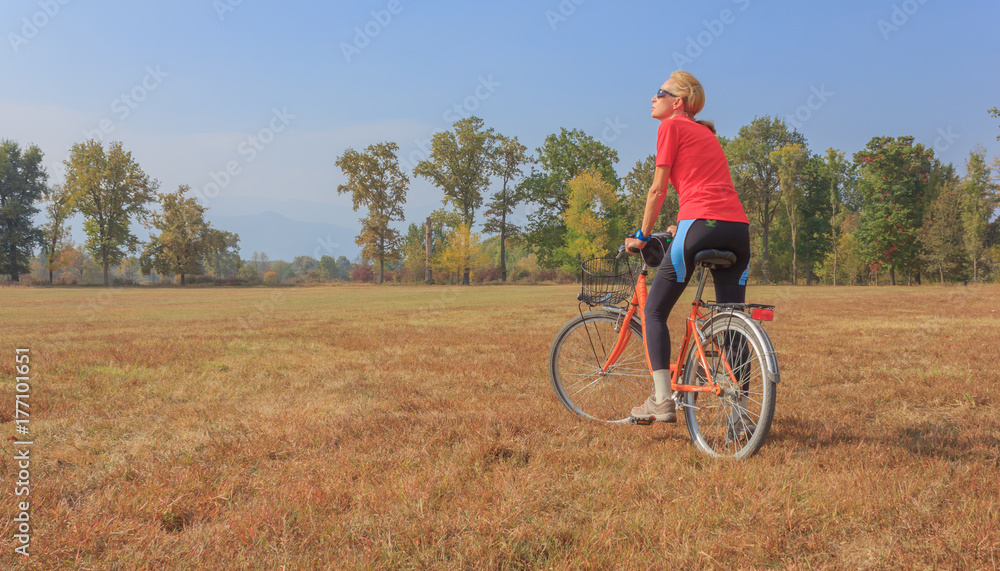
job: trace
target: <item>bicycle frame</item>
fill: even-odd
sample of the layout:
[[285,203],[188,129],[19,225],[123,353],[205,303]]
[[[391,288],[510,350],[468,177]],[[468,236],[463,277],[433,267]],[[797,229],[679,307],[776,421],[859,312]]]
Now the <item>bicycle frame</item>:
[[[671,390],[681,392],[711,392],[721,396],[723,388],[715,381],[708,363],[697,324],[704,316],[701,310],[704,304],[701,298],[704,286],[704,267],[699,267],[699,284],[687,323],[676,363],[670,365],[671,377]],[[638,280],[615,345],[601,371],[603,375],[616,363],[630,340],[632,334],[629,325],[637,310],[641,310],[640,315],[643,337],[643,344],[648,367],[652,375],[652,368],[648,348],[645,343],[646,331],[645,307],[648,295],[646,280],[648,272],[645,268],[641,271]],[[679,385],[679,378],[687,352],[691,349],[692,339],[697,356],[709,385]],[[723,351],[713,341],[713,350],[719,351],[725,364],[727,376],[732,383],[739,384]]]

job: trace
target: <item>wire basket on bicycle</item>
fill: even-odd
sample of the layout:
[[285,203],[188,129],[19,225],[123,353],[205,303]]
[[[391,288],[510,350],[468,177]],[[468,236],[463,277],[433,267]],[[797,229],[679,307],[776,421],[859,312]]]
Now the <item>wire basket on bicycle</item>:
[[627,259],[607,258],[594,258],[581,263],[581,276],[582,290],[577,299],[591,306],[604,305],[617,305],[632,297],[639,271],[639,263]]

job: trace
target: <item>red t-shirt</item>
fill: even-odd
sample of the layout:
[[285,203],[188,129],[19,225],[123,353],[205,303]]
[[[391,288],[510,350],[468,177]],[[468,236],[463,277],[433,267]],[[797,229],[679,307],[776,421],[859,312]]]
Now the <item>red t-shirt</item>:
[[678,215],[678,220],[702,219],[750,223],[735,190],[722,146],[710,129],[683,114],[661,121],[658,131],[656,166],[670,166],[669,180],[678,191],[680,209]]

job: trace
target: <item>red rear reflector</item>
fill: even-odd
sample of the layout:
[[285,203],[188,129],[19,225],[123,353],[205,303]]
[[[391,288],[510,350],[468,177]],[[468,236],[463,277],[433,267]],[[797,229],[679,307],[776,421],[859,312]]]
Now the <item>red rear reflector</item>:
[[761,321],[772,321],[774,316],[773,310],[768,310],[764,309],[754,308],[751,312],[751,317],[756,320]]

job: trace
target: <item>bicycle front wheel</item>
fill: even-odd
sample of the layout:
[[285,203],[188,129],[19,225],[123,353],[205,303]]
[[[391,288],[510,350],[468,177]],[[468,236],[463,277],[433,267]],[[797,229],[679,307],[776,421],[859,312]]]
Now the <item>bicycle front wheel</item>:
[[641,405],[653,391],[652,377],[648,369],[640,325],[634,321],[620,326],[629,328],[630,337],[617,361],[607,371],[601,372],[618,339],[619,314],[607,311],[591,311],[571,320],[557,334],[550,352],[549,367],[552,386],[561,402],[569,411],[589,419],[612,423],[625,423],[629,421],[632,407]]
[[[768,368],[764,349],[771,344],[760,338],[760,333],[742,319],[732,314],[720,314],[702,327],[704,350],[709,367],[708,374],[722,389],[722,394],[690,392],[684,392],[684,413],[690,437],[698,449],[711,455],[744,458],[756,453],[764,442],[772,421],[776,397],[776,385],[774,377]],[[708,385],[707,376],[695,348],[691,348],[686,359],[683,373],[684,385]]]

